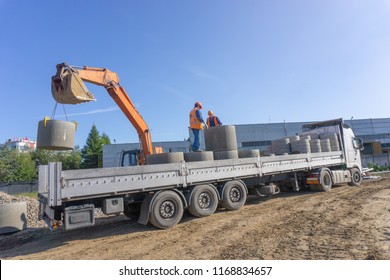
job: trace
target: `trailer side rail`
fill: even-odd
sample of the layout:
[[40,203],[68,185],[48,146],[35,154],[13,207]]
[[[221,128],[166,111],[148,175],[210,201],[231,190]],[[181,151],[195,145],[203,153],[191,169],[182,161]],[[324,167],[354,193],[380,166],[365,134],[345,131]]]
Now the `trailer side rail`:
[[343,164],[344,160],[341,152],[336,152],[304,154],[238,159],[219,160],[211,163],[207,161],[170,164],[165,164],[134,167],[61,171],[61,163],[50,163],[46,166],[40,168],[40,193],[47,194],[47,206],[60,206],[63,201],[81,200],[86,198],[105,197],[123,194],[175,188],[191,186],[200,184],[252,177],[258,177],[276,174],[309,170],[326,166],[334,166]]

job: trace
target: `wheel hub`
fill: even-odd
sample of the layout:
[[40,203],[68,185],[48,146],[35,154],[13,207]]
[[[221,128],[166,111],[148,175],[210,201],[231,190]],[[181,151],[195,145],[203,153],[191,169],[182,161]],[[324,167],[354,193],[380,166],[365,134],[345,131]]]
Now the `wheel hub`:
[[209,194],[207,193],[201,193],[199,196],[198,202],[199,206],[201,209],[205,209],[209,207],[211,202],[211,198]]
[[235,187],[231,189],[229,196],[231,201],[234,202],[238,202],[241,198],[241,194],[239,189]]
[[170,201],[164,201],[161,205],[159,210],[161,217],[166,218],[170,218],[174,215],[175,211],[175,204]]

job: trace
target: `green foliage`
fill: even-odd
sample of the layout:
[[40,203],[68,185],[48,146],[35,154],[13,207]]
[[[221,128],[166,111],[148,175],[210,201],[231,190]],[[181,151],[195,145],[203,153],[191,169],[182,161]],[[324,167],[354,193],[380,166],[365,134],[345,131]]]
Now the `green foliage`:
[[66,170],[84,168],[94,168],[102,165],[98,163],[102,158],[103,145],[111,143],[108,135],[104,133],[100,135],[95,125],[93,125],[86,142],[86,144],[81,151],[77,145],[73,151],[50,151],[37,149],[36,151],[24,152],[19,152],[15,150],[10,150],[7,146],[0,150],[0,182],[26,181],[30,181],[37,178],[38,165],[45,165],[51,162],[62,162],[62,169]]
[[64,170],[79,169],[81,164],[81,153],[78,146],[75,146],[74,151],[50,151],[37,149],[33,154],[33,159],[38,167],[40,165],[45,165],[49,162],[62,162],[62,169]]
[[390,170],[390,167],[388,166],[383,166],[373,163],[369,163],[368,166],[368,168],[372,168],[373,170],[373,171],[377,172]]
[[0,151],[0,182],[25,181],[29,181],[35,179],[37,176],[36,170],[34,162],[30,153],[19,153],[15,150],[11,151],[7,146]]
[[102,145],[111,144],[111,142],[109,136],[105,133],[103,133],[100,138],[101,140]]
[[20,168],[17,172],[18,176],[17,177],[17,181],[29,181],[37,178],[37,176],[36,167],[34,162],[32,159],[32,155],[29,153],[18,153],[18,156],[17,156],[19,164],[20,164]]
[[81,153],[78,146],[76,146],[73,151],[63,152],[58,155],[58,161],[61,161],[62,163],[62,169],[65,170],[80,169],[82,160]]
[[38,194],[38,192],[21,192],[23,193],[19,193],[15,194],[15,196],[20,197],[26,197],[33,198],[37,198]]
[[81,165],[82,168],[96,168],[102,165],[98,163],[102,157],[103,149],[103,145],[111,143],[108,135],[104,133],[101,136],[94,123],[86,141],[86,143],[81,151],[82,162]]

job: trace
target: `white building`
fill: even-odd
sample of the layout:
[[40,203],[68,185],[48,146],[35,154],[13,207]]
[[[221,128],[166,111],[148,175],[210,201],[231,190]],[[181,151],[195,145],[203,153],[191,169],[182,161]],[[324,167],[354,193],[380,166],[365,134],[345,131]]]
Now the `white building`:
[[12,150],[16,150],[19,152],[26,152],[31,151],[36,149],[36,145],[37,145],[36,141],[30,139],[26,137],[24,138],[18,138],[8,139],[8,141],[2,146],[10,148]]

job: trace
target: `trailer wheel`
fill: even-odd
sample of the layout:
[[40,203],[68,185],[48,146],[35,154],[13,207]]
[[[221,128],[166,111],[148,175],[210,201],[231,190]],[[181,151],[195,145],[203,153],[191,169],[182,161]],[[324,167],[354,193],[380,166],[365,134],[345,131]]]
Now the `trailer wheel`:
[[171,228],[172,227],[179,223],[183,215],[184,210],[183,203],[179,195],[173,191],[167,190],[169,191],[164,191],[157,194],[152,203],[149,221],[152,225],[158,228],[163,229]]
[[320,175],[320,183],[318,186],[317,184],[318,190],[323,191],[328,191],[331,189],[332,185],[332,180],[331,175],[329,171],[325,169],[322,169]]
[[245,204],[247,196],[247,193],[245,185],[240,181],[232,180],[234,181],[229,181],[225,184],[223,188],[222,199],[220,203],[222,207],[228,210],[237,210],[239,209]]
[[189,205],[188,209],[191,214],[196,217],[203,217],[208,216],[214,213],[217,208],[218,204],[218,195],[216,191],[212,186],[208,185],[197,185],[192,191]]
[[351,171],[351,182],[348,183],[348,185],[353,186],[360,186],[362,181],[362,177],[360,172],[358,168],[352,168]]

